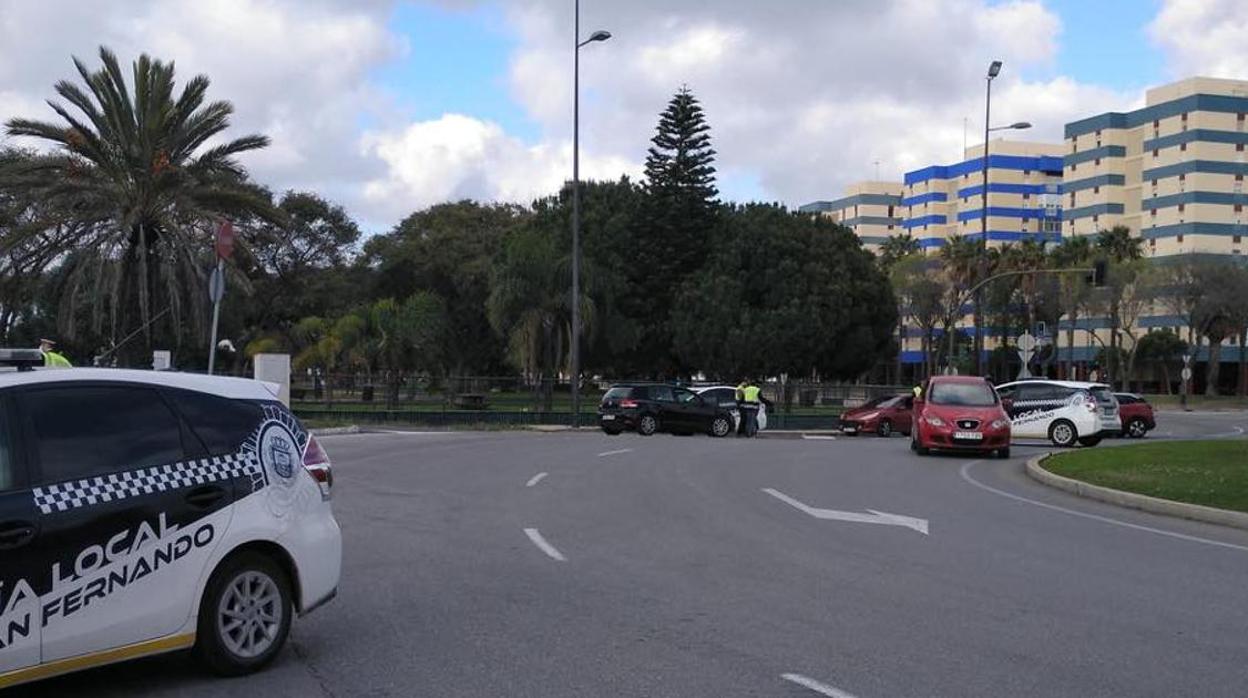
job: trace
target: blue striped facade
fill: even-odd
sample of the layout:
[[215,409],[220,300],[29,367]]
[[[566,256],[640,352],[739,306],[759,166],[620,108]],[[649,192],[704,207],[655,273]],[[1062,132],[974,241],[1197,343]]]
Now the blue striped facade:
[[1065,135],[1067,139],[1100,130],[1133,128],[1152,121],[1173,117],[1186,112],[1200,111],[1226,113],[1248,113],[1248,98],[1222,95],[1197,94],[1126,113],[1110,112],[1066,124]]

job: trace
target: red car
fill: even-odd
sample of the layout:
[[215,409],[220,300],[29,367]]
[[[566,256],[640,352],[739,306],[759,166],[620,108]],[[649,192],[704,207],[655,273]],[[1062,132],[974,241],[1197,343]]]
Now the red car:
[[910,395],[895,395],[875,398],[860,406],[851,409],[842,414],[840,418],[841,431],[847,435],[854,435],[867,432],[875,433],[882,437],[888,437],[894,432],[909,434],[911,429],[914,398]]
[[984,378],[968,376],[935,376],[928,381],[914,407],[914,425],[911,436],[911,449],[923,456],[933,449],[994,454],[1007,459],[1010,453],[1011,423],[993,386]]
[[1156,428],[1155,414],[1152,405],[1139,395],[1128,393],[1114,393],[1119,405],[1119,412],[1122,428],[1122,435],[1134,438],[1142,438],[1150,431]]

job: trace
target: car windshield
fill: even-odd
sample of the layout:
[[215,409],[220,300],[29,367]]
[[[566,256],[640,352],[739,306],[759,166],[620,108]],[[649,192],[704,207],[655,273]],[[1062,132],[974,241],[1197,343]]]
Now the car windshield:
[[929,400],[932,404],[945,405],[972,406],[990,406],[997,403],[997,399],[993,390],[985,383],[938,383],[932,386]]

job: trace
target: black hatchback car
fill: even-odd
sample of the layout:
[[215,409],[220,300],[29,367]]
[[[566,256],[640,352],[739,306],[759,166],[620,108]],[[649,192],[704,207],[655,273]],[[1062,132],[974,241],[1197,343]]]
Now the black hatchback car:
[[730,410],[687,389],[661,384],[622,384],[613,386],[604,394],[599,409],[599,421],[604,432],[613,436],[630,429],[646,437],[660,431],[677,434],[706,433],[716,437],[723,437],[732,433],[733,421]]

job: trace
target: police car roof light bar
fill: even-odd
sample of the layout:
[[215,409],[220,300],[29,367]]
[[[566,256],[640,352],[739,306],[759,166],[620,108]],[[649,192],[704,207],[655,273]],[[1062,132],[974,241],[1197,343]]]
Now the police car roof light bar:
[[28,371],[45,365],[45,360],[42,352],[37,349],[12,349],[0,348],[0,366],[14,367],[21,371]]

